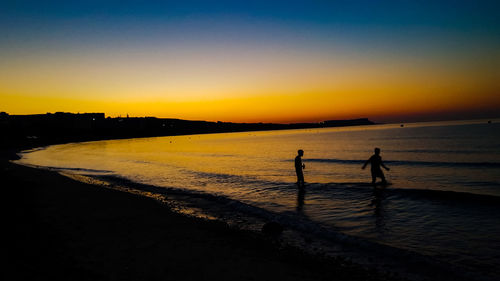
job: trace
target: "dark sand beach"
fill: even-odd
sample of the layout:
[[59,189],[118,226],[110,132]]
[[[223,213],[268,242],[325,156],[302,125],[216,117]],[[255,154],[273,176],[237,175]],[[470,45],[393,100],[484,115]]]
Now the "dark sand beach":
[[3,157],[1,164],[3,221],[4,227],[7,262],[3,280],[399,280],[395,276],[383,274],[374,270],[347,262],[343,259],[309,255],[297,249],[280,245],[264,235],[230,228],[223,223],[184,216],[171,211],[164,205],[153,199],[75,181],[54,172],[21,166],[9,162]]

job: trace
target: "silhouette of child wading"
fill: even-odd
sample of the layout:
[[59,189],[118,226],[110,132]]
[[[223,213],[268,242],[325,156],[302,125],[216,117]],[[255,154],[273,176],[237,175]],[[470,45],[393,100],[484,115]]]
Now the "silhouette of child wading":
[[380,148],[375,148],[374,150],[375,154],[370,157],[364,164],[361,169],[365,169],[369,162],[371,164],[371,168],[372,184],[375,184],[377,176],[378,177],[382,179],[382,184],[387,184],[385,177],[381,169],[381,166],[388,171],[391,170],[383,164],[382,159],[380,155]]
[[295,168],[297,176],[297,183],[299,187],[304,187],[304,180],[303,169],[305,169],[305,165],[302,162],[302,157],[304,153],[304,151],[300,149],[299,151],[298,149],[298,154],[295,158]]

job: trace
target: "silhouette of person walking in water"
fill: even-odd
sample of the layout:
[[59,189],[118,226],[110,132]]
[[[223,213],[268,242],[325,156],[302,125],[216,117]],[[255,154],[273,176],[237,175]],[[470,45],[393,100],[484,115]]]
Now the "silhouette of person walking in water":
[[376,179],[378,177],[382,179],[382,183],[383,185],[387,184],[385,177],[381,169],[381,166],[388,171],[391,170],[383,164],[382,159],[380,155],[380,148],[375,148],[374,150],[375,154],[370,157],[364,164],[361,169],[365,169],[369,162],[371,164],[371,168],[372,184],[375,185]]
[[305,165],[302,163],[302,159],[301,157],[303,156],[304,152],[302,149],[298,149],[298,154],[295,158],[295,168],[297,176],[297,183],[299,187],[300,188],[304,187],[304,180],[303,169],[305,169]]

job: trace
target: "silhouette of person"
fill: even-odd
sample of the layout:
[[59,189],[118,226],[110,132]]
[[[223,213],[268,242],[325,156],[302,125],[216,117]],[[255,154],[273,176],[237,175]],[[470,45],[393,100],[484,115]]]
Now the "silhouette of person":
[[380,148],[375,148],[374,150],[375,154],[370,157],[364,164],[361,169],[365,169],[369,162],[371,164],[371,168],[372,184],[375,184],[377,176],[378,177],[382,179],[382,184],[387,184],[385,177],[381,169],[381,166],[388,171],[391,170],[383,164],[382,159],[380,155]]
[[297,183],[299,187],[299,188],[304,187],[304,180],[303,169],[305,169],[305,165],[302,163],[302,159],[301,157],[303,156],[304,152],[302,149],[298,149],[298,154],[295,158],[295,167],[297,178]]

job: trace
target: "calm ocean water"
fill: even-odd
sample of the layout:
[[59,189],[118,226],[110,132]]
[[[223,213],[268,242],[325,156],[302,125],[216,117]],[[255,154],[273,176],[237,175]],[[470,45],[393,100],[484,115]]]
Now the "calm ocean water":
[[[308,240],[346,237],[376,245],[419,255],[460,268],[480,279],[500,279],[500,123],[496,119],[490,124],[484,120],[466,121],[407,124],[403,127],[392,125],[199,135],[116,140],[58,145],[24,153],[20,163],[41,166],[121,184],[132,188],[165,195],[184,194],[188,197],[204,198],[203,204],[193,200],[190,206],[194,209],[198,208],[220,219],[242,224],[260,226],[249,218],[258,217],[263,221],[274,220],[299,233]],[[391,185],[381,191],[374,191],[370,184],[370,169],[361,170],[362,163],[373,154],[373,147],[380,147],[382,159],[391,170],[384,173]],[[303,198],[298,195],[293,160],[299,148],[304,150],[306,192]]]

